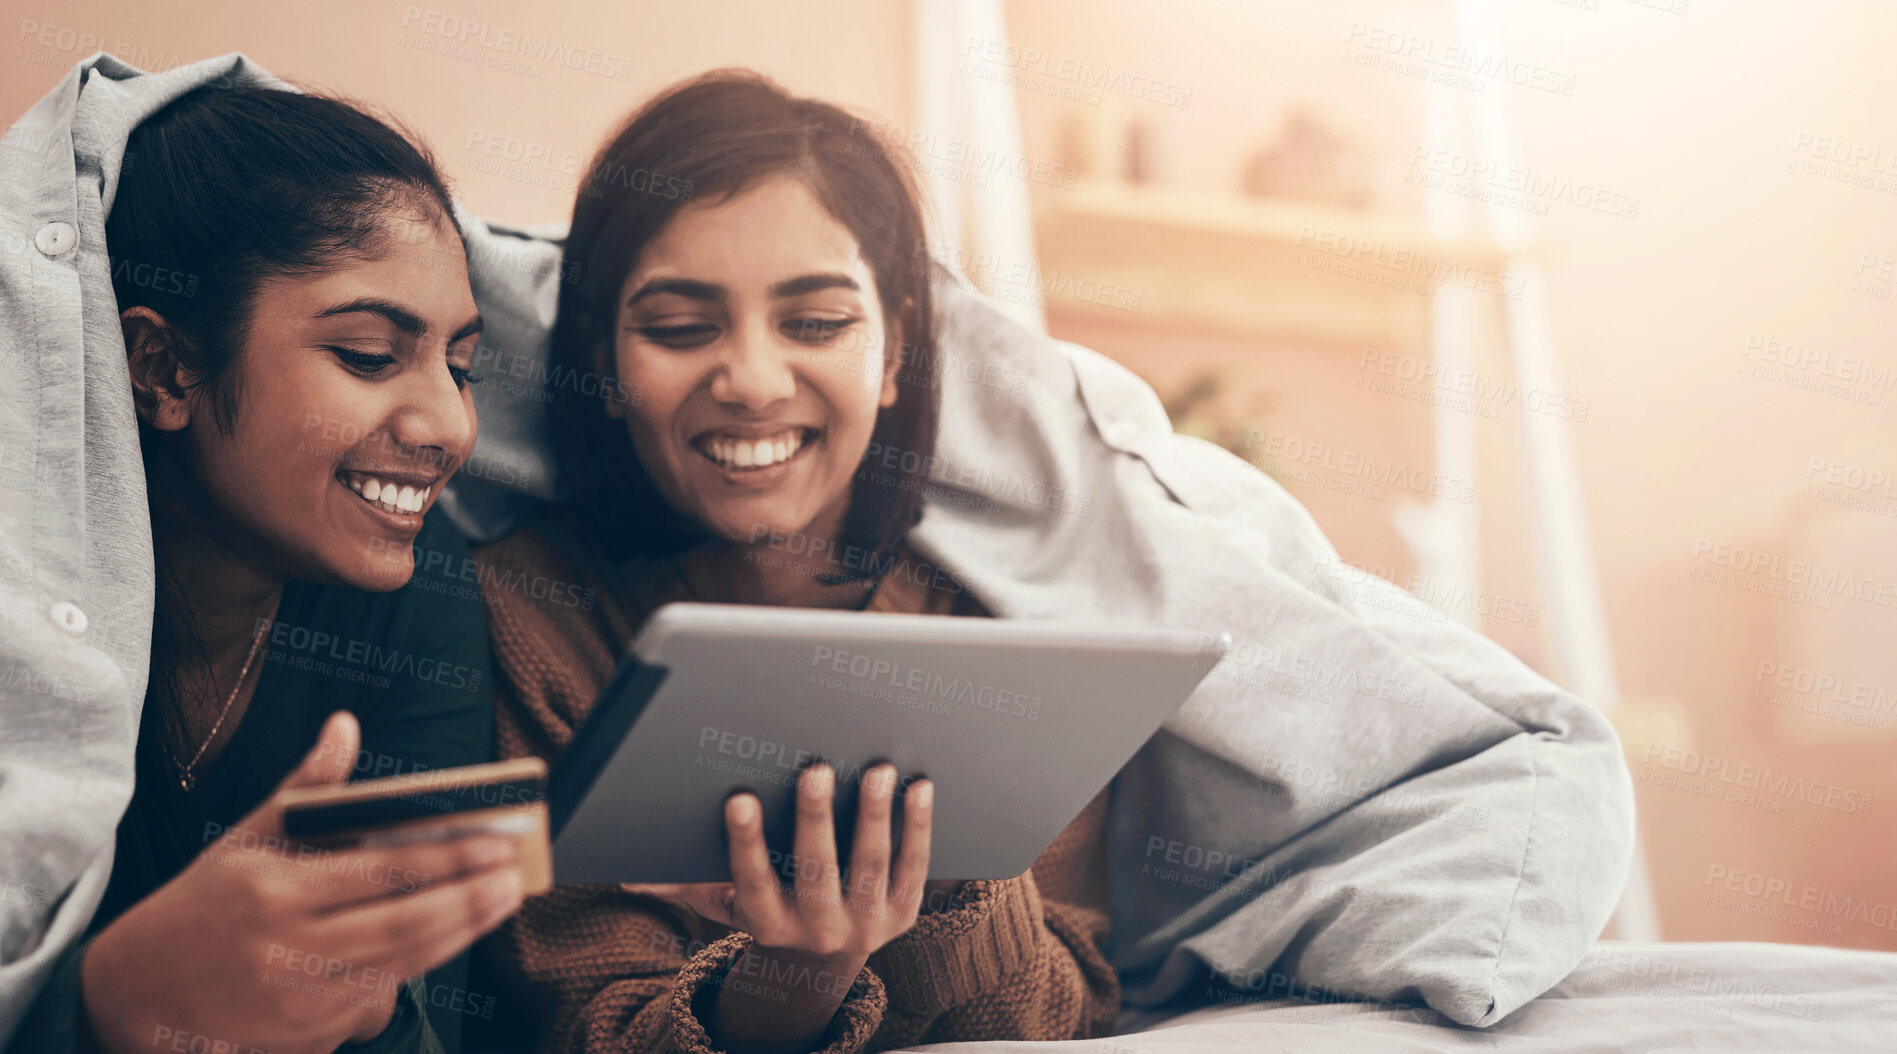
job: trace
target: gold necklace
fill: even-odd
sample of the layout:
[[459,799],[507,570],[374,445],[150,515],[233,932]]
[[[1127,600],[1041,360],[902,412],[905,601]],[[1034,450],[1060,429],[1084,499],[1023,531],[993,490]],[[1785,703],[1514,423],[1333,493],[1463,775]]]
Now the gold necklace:
[[255,659],[270,623],[259,627],[235,684],[228,696],[212,728],[182,771],[180,777],[180,785],[186,793],[194,790],[196,783],[194,772],[195,767],[215,738],[229,713]]

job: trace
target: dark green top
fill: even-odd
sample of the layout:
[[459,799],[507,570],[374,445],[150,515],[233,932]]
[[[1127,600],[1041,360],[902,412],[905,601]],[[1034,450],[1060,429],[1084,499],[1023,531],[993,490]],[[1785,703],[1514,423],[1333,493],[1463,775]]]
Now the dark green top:
[[[285,586],[276,620],[258,656],[263,673],[242,720],[218,755],[199,767],[196,789],[166,815],[173,834],[193,854],[261,803],[313,745],[323,723],[337,708],[353,711],[362,726],[362,748],[352,780],[492,760],[493,725],[485,609],[464,540],[439,511],[428,514],[415,544],[416,574],[405,587],[387,594],[297,581]],[[493,1015],[494,997],[465,989],[467,963],[464,955],[406,986],[387,1030],[369,1043],[344,1045],[345,1051],[381,1054],[460,1050],[463,1021]],[[116,917],[111,891],[84,939],[63,955],[7,1049],[18,1054],[84,1050],[79,965],[91,937]],[[121,886],[121,861],[114,861],[113,887]]]

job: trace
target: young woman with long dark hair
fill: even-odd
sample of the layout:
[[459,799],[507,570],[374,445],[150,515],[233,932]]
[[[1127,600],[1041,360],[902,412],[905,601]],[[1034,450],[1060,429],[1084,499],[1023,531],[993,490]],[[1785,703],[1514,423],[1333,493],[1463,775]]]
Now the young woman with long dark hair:
[[278,789],[487,760],[493,734],[483,607],[458,578],[466,546],[431,510],[442,486],[468,455],[477,432],[467,372],[480,326],[449,194],[432,160],[394,128],[344,102],[294,92],[234,86],[190,91],[150,116],[130,135],[105,230],[142,444],[158,585],[150,673],[137,741],[135,794],[119,826],[112,879],[86,939],[69,950],[11,1042],[14,1050],[432,1051],[456,1046],[465,947],[517,907],[521,885],[510,842],[490,837],[402,847],[316,852],[283,839]]
[[[566,744],[642,621],[663,602],[689,600],[976,616],[988,611],[955,576],[919,557],[906,542],[920,516],[936,432],[937,372],[927,243],[920,203],[904,162],[841,108],[792,95],[758,76],[724,71],[672,88],[637,112],[601,151],[579,195],[565,252],[567,269],[552,344],[552,371],[605,379],[591,390],[630,393],[624,400],[558,388],[553,412],[560,471],[572,501],[479,553],[485,583],[516,581],[524,574],[580,583],[600,599],[589,609],[559,605],[498,588],[490,590],[502,752],[554,755]],[[830,802],[839,773],[820,763],[799,775],[794,880],[786,887],[764,849],[758,800],[740,793],[726,810],[734,883],[721,887],[563,887],[531,900],[497,938],[507,974],[545,1014],[543,1047],[555,1050],[853,1051],[949,1040],[1070,1038],[1103,1032],[1119,1010],[1117,979],[1098,947],[1105,934],[1103,793],[1025,876],[1005,881],[925,884],[932,788],[879,765],[865,772],[847,871],[838,855]],[[976,788],[945,788],[944,808],[964,807]],[[903,823],[902,849],[891,857],[892,823]]]

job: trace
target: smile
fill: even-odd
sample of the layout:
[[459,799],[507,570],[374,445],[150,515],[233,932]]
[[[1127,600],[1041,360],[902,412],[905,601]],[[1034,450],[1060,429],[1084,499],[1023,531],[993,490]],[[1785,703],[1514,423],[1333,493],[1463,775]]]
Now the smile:
[[797,457],[820,433],[813,429],[794,427],[773,434],[756,437],[748,437],[719,433],[707,433],[692,441],[693,448],[722,469],[735,472],[756,471],[781,465]]
[[353,471],[338,473],[338,479],[367,504],[382,512],[393,514],[412,514],[421,512],[426,506],[434,488],[433,483],[420,487]]

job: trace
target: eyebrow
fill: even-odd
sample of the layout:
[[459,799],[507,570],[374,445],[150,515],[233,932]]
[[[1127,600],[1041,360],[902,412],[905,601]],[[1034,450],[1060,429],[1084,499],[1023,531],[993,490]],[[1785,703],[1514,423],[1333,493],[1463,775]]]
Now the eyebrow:
[[[694,300],[722,303],[728,297],[723,287],[698,280],[674,278],[653,280],[644,284],[627,299],[626,306],[630,307],[649,297],[668,293]],[[826,289],[837,288],[860,290],[859,282],[847,275],[836,271],[803,275],[782,281],[770,287],[769,292],[773,298],[790,298]]]
[[628,298],[626,306],[631,307],[643,300],[656,295],[671,294],[694,300],[722,302],[727,298],[723,288],[711,283],[687,279],[673,278],[648,281]]
[[773,297],[782,298],[794,297],[830,288],[842,288],[855,291],[860,290],[860,286],[853,278],[841,273],[815,273],[801,276],[783,281],[771,287],[770,293]]
[[334,306],[317,313],[314,317],[325,318],[354,313],[368,313],[382,317],[406,334],[413,336],[420,336],[426,333],[428,327],[425,321],[412,312],[388,300],[372,297],[361,297],[354,300]]
[[476,316],[456,330],[454,334],[446,343],[453,344],[483,331],[484,325],[484,318],[477,314]]
[[[417,337],[425,335],[429,328],[427,322],[407,309],[389,300],[373,297],[362,297],[318,312],[315,318],[325,318],[354,313],[366,313],[376,315],[385,319],[406,335]],[[479,314],[458,328],[448,342],[452,344],[482,331],[485,320]]]

